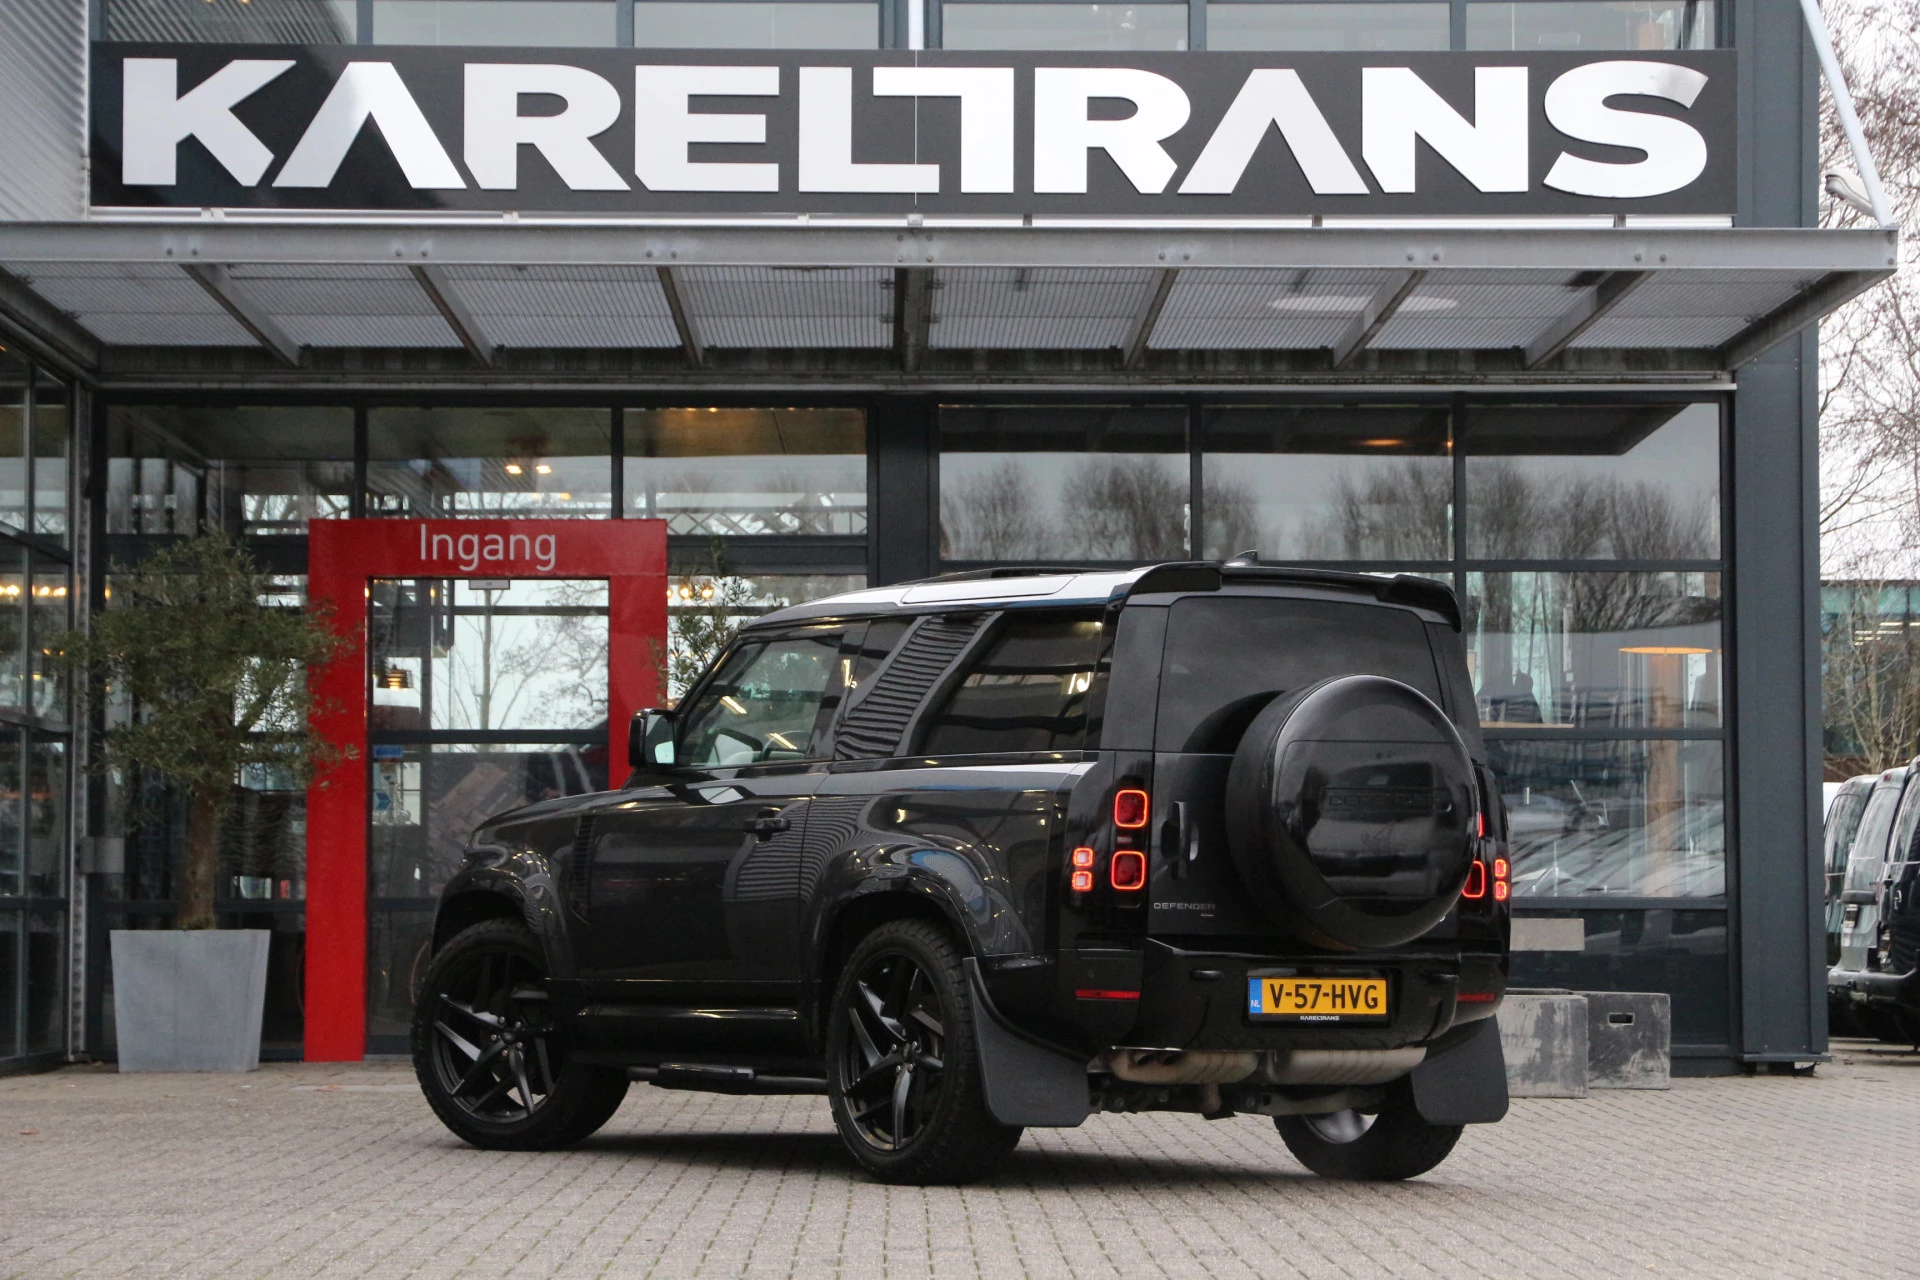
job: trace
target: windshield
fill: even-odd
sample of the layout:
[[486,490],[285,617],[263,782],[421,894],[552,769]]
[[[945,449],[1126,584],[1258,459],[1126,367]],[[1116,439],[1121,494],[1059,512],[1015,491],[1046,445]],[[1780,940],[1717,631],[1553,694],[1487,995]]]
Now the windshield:
[[1880,874],[1893,824],[1906,783],[1906,769],[1891,771],[1876,785],[1861,821],[1849,858],[1845,887],[1848,891],[1872,889]]

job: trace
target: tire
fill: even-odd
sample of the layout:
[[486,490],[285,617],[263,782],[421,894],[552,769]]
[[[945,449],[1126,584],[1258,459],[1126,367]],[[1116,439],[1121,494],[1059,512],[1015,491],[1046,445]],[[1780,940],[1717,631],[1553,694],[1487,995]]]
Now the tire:
[[1325,1116],[1275,1116],[1275,1126],[1291,1153],[1311,1171],[1322,1177],[1353,1181],[1397,1181],[1419,1176],[1438,1166],[1452,1150],[1464,1130],[1462,1125],[1434,1125],[1422,1119],[1415,1108],[1410,1084],[1403,1079],[1389,1086],[1385,1104],[1375,1116],[1348,1110]]
[[975,1012],[961,952],[942,928],[922,920],[898,920],[879,926],[858,943],[835,983],[827,1035],[830,1104],[838,1132],[854,1159],[880,1182],[916,1185],[961,1184],[981,1177],[1012,1152],[1024,1130],[998,1123],[987,1108],[973,1019]]
[[1317,946],[1338,950],[1367,950],[1399,945],[1426,934],[1454,908],[1473,862],[1478,785],[1472,760],[1456,727],[1432,700],[1409,685],[1376,675],[1335,677],[1276,699],[1254,716],[1236,747],[1226,782],[1225,812],[1228,853],[1252,903],[1289,933]]
[[416,1075],[426,1099],[449,1130],[473,1146],[497,1150],[555,1150],[580,1142],[610,1120],[628,1091],[624,1070],[567,1061],[564,1033],[550,1017],[544,954],[531,932],[517,920],[494,919],[481,922],[459,933],[435,955],[424,976],[412,1026],[412,1054]]

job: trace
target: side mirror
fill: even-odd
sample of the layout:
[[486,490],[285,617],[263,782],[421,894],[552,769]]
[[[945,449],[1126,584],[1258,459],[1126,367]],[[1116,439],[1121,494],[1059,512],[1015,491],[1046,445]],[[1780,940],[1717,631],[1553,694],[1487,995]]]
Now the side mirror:
[[632,769],[646,769],[674,763],[674,713],[671,709],[651,708],[635,713],[630,722],[628,738],[628,763]]

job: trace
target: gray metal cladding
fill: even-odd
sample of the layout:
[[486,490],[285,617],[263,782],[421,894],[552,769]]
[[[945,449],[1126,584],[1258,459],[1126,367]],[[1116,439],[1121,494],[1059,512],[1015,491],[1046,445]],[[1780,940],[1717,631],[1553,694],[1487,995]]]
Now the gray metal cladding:
[[0,0],[0,119],[6,123],[0,134],[0,220],[76,220],[84,216],[87,200],[85,176],[88,0]]
[[938,618],[924,619],[902,642],[896,655],[874,676],[871,691],[844,714],[837,739],[836,759],[888,758],[896,754],[910,719],[939,679],[979,631],[983,617],[954,621]]

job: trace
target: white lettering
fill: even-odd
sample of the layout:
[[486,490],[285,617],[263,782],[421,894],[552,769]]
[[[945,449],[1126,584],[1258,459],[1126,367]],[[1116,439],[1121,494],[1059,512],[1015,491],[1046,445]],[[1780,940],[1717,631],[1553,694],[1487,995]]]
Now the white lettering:
[[967,194],[1014,193],[1015,75],[1011,67],[875,67],[873,74],[874,96],[957,97],[960,102],[961,132],[960,191]]
[[1367,186],[1297,74],[1291,69],[1256,69],[1250,75],[1179,188],[1180,194],[1232,194],[1271,126],[1276,126],[1315,194],[1368,194]]
[[[534,146],[571,190],[628,190],[628,185],[590,140],[617,122],[622,106],[618,90],[604,78],[582,68],[547,64],[468,64],[465,75],[465,160],[481,189],[515,190],[519,149],[522,145]],[[518,99],[531,93],[561,97],[565,105],[556,115],[521,116]],[[645,131],[644,116],[636,134]]]
[[1475,70],[1474,123],[1469,123],[1408,67],[1369,67],[1362,70],[1362,153],[1382,191],[1392,193],[1415,192],[1416,139],[1422,139],[1481,192],[1525,192],[1528,188],[1528,130],[1527,69],[1523,67],[1480,67]]
[[509,535],[508,546],[508,559],[526,559],[531,557],[531,540],[526,534],[517,533]]
[[529,563],[542,572],[552,572],[557,564],[557,537],[552,534],[532,535],[520,532],[490,533],[430,534],[423,523],[420,530],[422,562],[444,560],[454,563],[460,571],[471,573],[485,566],[489,568],[516,563]]
[[471,571],[477,568],[480,562],[479,553],[480,540],[477,534],[459,534],[457,541],[457,553],[460,568],[465,571]]
[[256,185],[274,158],[271,151],[231,112],[234,106],[295,65],[292,60],[234,60],[184,95],[178,95],[178,67],[176,59],[126,58],[123,64],[122,180],[129,185],[173,185],[177,179],[177,146],[186,139],[194,136],[237,181],[248,186]]
[[430,558],[435,559],[441,558],[441,544],[444,543],[446,548],[445,556],[450,559],[454,554],[454,541],[451,535],[443,534],[434,534],[431,538],[431,545],[432,549]]
[[691,143],[766,143],[766,116],[761,114],[693,114],[690,109],[691,96],[777,96],[780,92],[778,67],[640,66],[635,70],[635,175],[651,191],[730,192],[779,192],[779,166],[774,163],[726,163],[689,161],[688,148]]
[[544,534],[534,538],[534,549],[536,554],[538,567],[543,571],[553,571],[557,558],[557,542],[554,534]]
[[1543,182],[1549,187],[1579,195],[1618,198],[1652,197],[1684,188],[1704,171],[1709,157],[1704,139],[1690,124],[1672,117],[1617,109],[1605,104],[1612,95],[1643,95],[1691,106],[1709,78],[1695,69],[1668,63],[1624,60],[1592,63],[1561,74],[1548,89],[1543,100],[1547,118],[1556,129],[1578,140],[1640,150],[1645,158],[1625,163],[1596,161],[1561,152]]
[[843,67],[803,67],[799,69],[798,140],[798,190],[808,192],[914,194],[940,191],[940,170],[937,164],[857,163],[852,160],[852,69]]
[[467,186],[391,62],[358,62],[348,64],[273,183],[276,188],[324,188],[333,180],[348,151],[370,118],[378,124],[380,133],[411,186],[416,189],[459,189]]
[[[1178,167],[1160,143],[1186,125],[1191,105],[1181,86],[1164,76],[1133,68],[1040,68],[1034,71],[1034,192],[1084,194],[1088,189],[1088,151],[1102,148],[1140,193],[1157,194],[1165,188]],[[1089,119],[1090,104],[1095,98],[1117,98],[1132,102],[1136,109],[1128,118],[1109,120]]]

